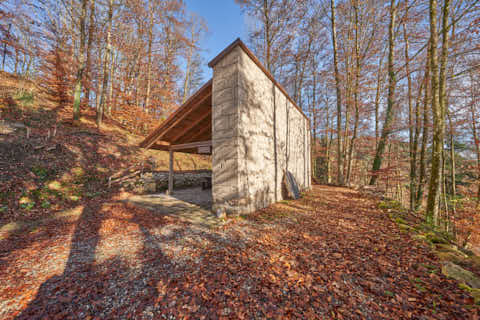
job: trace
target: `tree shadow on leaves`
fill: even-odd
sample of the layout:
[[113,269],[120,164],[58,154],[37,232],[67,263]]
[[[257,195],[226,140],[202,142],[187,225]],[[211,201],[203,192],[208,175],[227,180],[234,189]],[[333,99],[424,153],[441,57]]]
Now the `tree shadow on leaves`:
[[[185,223],[170,224],[172,217],[147,210],[132,210],[131,205],[118,201],[111,203],[113,207],[106,207],[104,203],[91,203],[85,207],[77,223],[71,242],[69,256],[62,274],[48,279],[40,287],[35,297],[16,319],[59,318],[64,319],[97,317],[102,318],[158,318],[161,314],[177,316],[190,313],[207,314],[213,311],[210,301],[212,294],[221,300],[226,300],[222,292],[208,292],[207,289],[211,282],[227,281],[234,273],[214,269],[209,273],[198,273],[202,266],[203,259],[213,259],[217,265],[228,269],[228,257],[221,255],[213,255],[202,245],[209,242],[215,249],[226,246],[245,247],[241,240],[231,245],[220,234],[208,232],[201,226]],[[199,256],[183,254],[184,250],[197,250]],[[121,228],[120,232],[111,232],[116,228]],[[126,209],[122,214],[115,211]],[[177,252],[172,259],[172,250]],[[228,278],[222,275],[227,272]]]
[[[102,223],[109,219],[108,214],[102,212],[101,203],[91,203],[85,207],[78,221],[72,238],[68,260],[61,275],[51,277],[41,285],[35,297],[16,319],[57,318],[87,318],[92,315],[102,318],[128,318],[133,316],[132,311],[136,314],[142,314],[148,305],[153,303],[158,294],[155,286],[157,273],[143,269],[150,265],[141,262],[154,260],[156,264],[168,264],[169,260],[158,249],[153,256],[148,244],[148,239],[152,242],[152,236],[146,227],[138,225],[144,240],[134,262],[118,253],[102,258],[99,247],[102,241],[109,241],[101,236]],[[135,216],[127,221],[135,223]]]

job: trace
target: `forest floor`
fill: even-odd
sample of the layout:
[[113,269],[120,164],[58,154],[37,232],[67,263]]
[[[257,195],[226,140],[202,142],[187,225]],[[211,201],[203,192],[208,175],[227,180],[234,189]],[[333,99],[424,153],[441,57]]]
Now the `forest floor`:
[[111,318],[166,319],[257,318],[356,319],[478,319],[478,310],[472,298],[453,281],[442,274],[440,261],[426,242],[415,239],[411,233],[401,229],[388,213],[378,208],[378,200],[351,189],[328,186],[314,186],[302,199],[280,202],[250,215],[226,219],[223,224],[212,226],[187,222],[177,217],[135,206],[123,200],[130,195],[121,193],[112,197],[91,199],[68,211],[35,224],[20,225],[0,232],[0,319],[70,318],[95,319]]

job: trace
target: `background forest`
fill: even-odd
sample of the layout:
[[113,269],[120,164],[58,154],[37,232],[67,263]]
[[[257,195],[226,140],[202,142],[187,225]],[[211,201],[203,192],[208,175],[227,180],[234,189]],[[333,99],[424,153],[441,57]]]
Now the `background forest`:
[[[383,1],[373,0],[235,0],[243,11],[248,28],[247,44],[311,119],[315,179],[323,183],[354,186],[368,185],[412,210],[423,214],[426,222],[447,232],[463,245],[475,240],[480,192],[480,2],[472,0],[400,0]],[[123,0],[40,0],[36,1],[0,0],[0,26],[2,70],[33,81],[56,98],[58,108],[71,108],[73,121],[79,119],[85,110],[95,110],[98,126],[105,117],[117,120],[134,132],[144,134],[179,106],[205,80],[202,41],[208,32],[207,21],[188,11],[183,1]],[[21,98],[30,99],[26,89]]]
[[253,22],[250,27],[249,43],[267,67],[287,88],[290,94],[311,118],[313,141],[315,177],[319,182],[355,186],[369,186],[413,211],[421,212],[427,224],[443,230],[464,246],[471,240],[478,240],[478,206],[480,199],[480,155],[479,151],[480,87],[480,22],[478,1],[394,1],[364,1],[360,0],[340,1],[245,1],[238,1]]
[[58,98],[59,106],[72,106],[75,121],[80,117],[82,109],[90,107],[97,111],[97,123],[101,123],[104,116],[115,118],[122,121],[134,131],[147,132],[152,119],[162,119],[171,112],[203,82],[199,42],[208,30],[202,18],[186,11],[185,4],[181,1],[108,0],[56,1],[44,0],[34,1],[13,0],[0,2],[2,45],[2,69],[35,81]]

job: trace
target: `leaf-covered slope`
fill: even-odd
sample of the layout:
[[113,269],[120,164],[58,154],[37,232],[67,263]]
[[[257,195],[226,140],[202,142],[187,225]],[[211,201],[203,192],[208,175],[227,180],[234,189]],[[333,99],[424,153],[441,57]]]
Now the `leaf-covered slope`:
[[[115,120],[107,119],[99,130],[95,124],[95,112],[91,108],[83,107],[81,120],[72,124],[72,110],[70,104],[60,104],[55,97],[36,87],[33,83],[5,73],[0,74],[0,224],[21,219],[31,219],[52,214],[57,211],[70,208],[82,202],[112,192],[107,187],[108,177],[137,170],[168,170],[168,152],[139,149],[138,144],[144,138],[130,132]],[[177,153],[175,164],[175,170],[205,169],[210,167],[210,160],[206,157]]]

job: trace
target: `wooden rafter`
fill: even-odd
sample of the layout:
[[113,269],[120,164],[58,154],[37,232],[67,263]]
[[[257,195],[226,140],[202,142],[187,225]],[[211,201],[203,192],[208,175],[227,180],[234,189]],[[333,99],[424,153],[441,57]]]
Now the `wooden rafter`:
[[204,85],[193,95],[176,111],[148,136],[140,143],[140,147],[146,148],[150,148],[155,142],[163,137],[167,134],[169,130],[176,127],[190,115],[205,103],[207,99],[211,98],[211,93],[212,81],[211,79]]
[[211,132],[211,125],[204,127],[197,132],[191,136],[190,135],[189,140],[193,141],[199,137],[200,137],[208,131],[210,130]]
[[211,114],[211,107],[208,107],[203,113],[199,115],[197,119],[189,125],[187,126],[177,134],[171,139],[172,143],[175,143],[178,139],[182,137],[187,133],[197,126],[199,124]]
[[206,146],[212,146],[212,141],[210,140],[206,141],[203,141],[187,143],[183,144],[173,145],[170,146],[170,150],[174,151],[188,149]]

